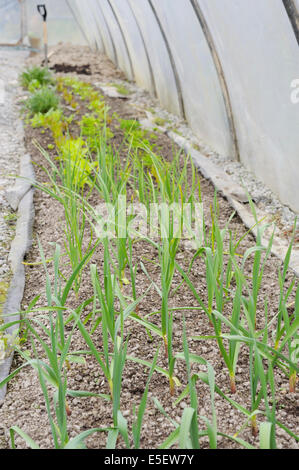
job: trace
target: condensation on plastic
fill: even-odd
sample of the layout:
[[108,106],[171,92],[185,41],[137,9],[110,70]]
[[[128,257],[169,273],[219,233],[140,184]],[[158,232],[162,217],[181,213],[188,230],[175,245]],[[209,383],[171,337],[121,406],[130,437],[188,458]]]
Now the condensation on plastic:
[[20,5],[18,0],[0,0],[0,43],[15,44],[21,37],[21,24]]

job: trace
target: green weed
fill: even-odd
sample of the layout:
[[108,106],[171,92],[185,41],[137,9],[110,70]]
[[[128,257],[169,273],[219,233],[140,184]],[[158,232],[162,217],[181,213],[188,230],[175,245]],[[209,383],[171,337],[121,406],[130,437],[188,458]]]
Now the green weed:
[[55,92],[52,88],[42,87],[35,92],[28,100],[26,104],[27,109],[33,114],[42,113],[40,114],[45,114],[51,110],[57,110],[59,103],[59,99]]
[[52,75],[48,69],[35,66],[32,67],[27,69],[21,74],[20,79],[21,84],[24,88],[29,89],[29,91],[33,92],[37,89],[47,85],[53,85],[54,81]]

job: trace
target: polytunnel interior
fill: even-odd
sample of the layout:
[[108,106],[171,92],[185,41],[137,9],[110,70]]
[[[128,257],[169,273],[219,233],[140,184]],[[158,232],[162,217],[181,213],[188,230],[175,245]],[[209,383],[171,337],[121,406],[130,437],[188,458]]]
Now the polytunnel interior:
[[298,158],[299,139],[298,126],[298,104],[291,99],[292,84],[299,76],[298,33],[298,0],[270,0],[255,0],[249,1],[209,0],[89,0],[83,3],[79,1],[71,2],[72,6],[88,35],[91,47],[95,45],[125,72],[126,76],[157,97],[164,108],[186,119],[195,134],[221,155],[238,160],[276,193],[282,202],[294,210],[299,211],[298,184],[299,173]]
[[299,105],[298,18],[299,0],[50,0],[41,5],[35,0],[0,0],[0,449],[25,448],[106,449],[114,459],[117,449],[154,449],[170,463],[169,456],[187,457],[186,449],[199,460],[194,449],[299,449],[298,405],[299,365],[299,267],[298,110]]
[[[299,37],[299,0],[85,0],[65,0],[58,2],[44,2],[48,8],[49,34],[49,44],[65,41],[81,44],[88,43],[92,50],[105,54],[124,72],[128,80],[133,81],[159,100],[161,107],[185,120],[198,138],[221,156],[241,163],[278,196],[281,202],[297,212],[299,211],[298,182],[299,176],[298,153],[299,136],[298,129],[298,91],[299,69],[298,45]],[[13,42],[19,39],[20,29],[19,19],[24,7],[28,31],[32,34],[41,33],[41,21],[36,9],[37,1],[1,0],[0,7],[2,14],[0,22],[1,42]]]

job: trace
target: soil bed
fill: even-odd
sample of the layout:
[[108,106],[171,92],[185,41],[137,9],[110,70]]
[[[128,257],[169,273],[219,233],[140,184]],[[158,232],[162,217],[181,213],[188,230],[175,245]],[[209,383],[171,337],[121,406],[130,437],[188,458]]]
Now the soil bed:
[[[44,400],[36,371],[26,367],[9,383],[7,397],[0,411],[0,448],[9,448],[9,428],[15,424],[31,436],[41,448],[53,448],[53,443]],[[40,262],[39,240],[44,250],[46,260],[53,256],[53,243],[59,243],[63,253],[64,247],[64,212],[59,203],[40,190],[36,190],[34,199],[36,215],[34,229],[34,244],[26,260],[26,288],[22,306],[24,311],[36,295],[41,294],[37,306],[47,305],[45,288],[46,280],[44,269]],[[151,380],[141,439],[141,448],[157,448],[175,428],[162,414],[153,403],[154,396],[158,399],[170,417],[180,423],[184,409],[189,403],[187,399],[182,400],[178,406],[172,405],[187,384],[186,367],[184,361],[176,361],[175,374],[183,386],[176,388],[173,398],[169,392],[169,380],[155,371]],[[76,76],[92,84],[117,81],[124,78],[107,58],[92,53],[86,48],[72,48],[60,47],[50,60],[51,70],[62,71],[56,75]],[[215,340],[196,341],[189,338],[188,343],[191,352],[204,357],[214,367],[217,386],[227,395],[245,408],[250,409],[249,355],[246,348],[242,345],[236,372],[236,394],[230,394],[228,372],[220,354]],[[182,352],[183,317],[185,317],[187,336],[213,335],[214,331],[187,286],[183,284],[169,300],[169,307],[176,307],[173,329],[173,348],[175,352]],[[70,398],[68,400],[71,415],[67,418],[69,434],[71,438],[84,430],[112,425],[112,405],[100,398]],[[120,408],[131,430],[134,406],[138,407],[146,385],[149,370],[142,365],[127,361],[124,367]],[[68,388],[106,394],[110,392],[104,376],[93,356],[86,356],[84,364],[71,364],[68,374]],[[298,393],[288,393],[288,380],[279,369],[275,369],[277,419],[298,435],[299,431],[299,412]],[[264,326],[264,300],[268,299],[269,320],[276,314],[279,302],[278,273],[281,263],[271,255],[265,267],[258,308],[257,329]],[[137,266],[137,297],[144,295],[149,285],[148,278],[140,267],[141,261],[152,279],[160,286],[160,271],[156,249],[141,240],[134,246],[133,259]],[[160,343],[158,336],[150,337],[143,326],[129,319],[125,331],[128,336],[128,355],[151,361]],[[35,169],[37,181],[47,183],[47,177],[43,169],[46,164],[45,159],[33,143],[36,139],[55,160],[55,151],[47,148],[54,141],[49,130],[42,134],[40,130],[26,126],[25,137],[27,151],[31,154]],[[222,398],[216,395],[215,400],[218,428],[220,432],[232,435],[239,431],[246,418]],[[128,105],[126,99],[105,97],[111,117],[115,112],[122,119],[140,119],[145,117],[145,112]],[[211,419],[210,391],[208,386],[198,380],[197,386],[199,423],[204,430],[207,426],[201,416]],[[75,308],[93,295],[89,264],[84,270],[78,297],[71,293],[68,302],[69,308]],[[204,260],[198,258],[191,269],[190,277],[203,301],[207,302],[207,291]],[[230,228],[237,238],[244,237],[238,249],[241,255],[255,243],[254,238],[249,234],[236,214],[231,220]],[[137,309],[141,317],[161,309],[161,298],[153,287],[147,293]],[[201,191],[207,225],[211,224],[210,208],[213,204],[215,188],[201,176]],[[156,132],[155,144],[165,159],[171,161],[177,148],[165,134]],[[176,258],[186,273],[195,251],[182,244]],[[299,448],[298,442],[281,429],[277,429],[277,447],[282,448]],[[224,227],[233,211],[225,199],[218,196],[220,226]],[[86,439],[87,448],[106,448],[106,433],[96,433]],[[257,448],[260,443],[253,436],[247,424],[238,436]],[[86,343],[77,330],[72,338],[72,350],[87,350]],[[114,136],[111,143],[117,147],[124,139],[115,119],[110,126]],[[103,249],[100,244],[92,259],[101,274],[103,265]],[[227,438],[218,436],[218,448],[240,448],[240,445]],[[63,257],[61,263],[63,275],[69,276],[71,271],[67,257]],[[102,347],[102,337],[98,329],[94,331],[93,339],[98,349]],[[167,361],[161,348],[157,365],[167,369]],[[192,364],[192,373],[206,372],[206,365]],[[49,280],[54,281],[53,263],[48,263]],[[16,354],[13,365],[14,369],[22,364],[22,358]],[[173,289],[181,283],[181,276],[174,274]],[[94,195],[90,195],[89,202],[95,206],[101,201]],[[200,443],[202,448],[209,448],[208,438],[201,438]],[[27,447],[23,440],[17,436],[16,443],[18,448]],[[78,118],[86,112],[85,103],[80,103]],[[249,258],[247,265],[248,276],[252,275],[252,264]],[[28,340],[22,347],[34,355]],[[124,440],[118,438],[117,448],[125,448]],[[130,295],[130,286],[124,286],[124,294]],[[41,64],[42,56],[30,60]],[[37,355],[44,355],[37,343]],[[288,277],[288,285],[293,280],[291,272]],[[70,129],[73,134],[77,132],[74,124]],[[89,240],[87,235],[83,245],[88,246]],[[158,324],[157,315],[150,319]],[[90,311],[88,306],[84,312],[85,317]],[[181,167],[186,155],[181,155]],[[259,414],[258,421],[264,421],[263,416]],[[36,326],[42,336],[42,329]],[[65,102],[64,110],[67,115]]]

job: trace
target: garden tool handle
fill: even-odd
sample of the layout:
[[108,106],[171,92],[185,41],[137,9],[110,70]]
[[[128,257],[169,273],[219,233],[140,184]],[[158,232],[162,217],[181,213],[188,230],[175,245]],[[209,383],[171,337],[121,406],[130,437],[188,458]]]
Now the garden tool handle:
[[40,4],[38,5],[37,6],[38,12],[40,13],[43,18],[43,21],[46,22],[47,16],[47,12],[46,5],[44,4]]
[[40,13],[43,19],[43,30],[44,38],[45,58],[45,66],[48,67],[48,42],[47,25],[46,21],[47,17],[47,12],[46,5],[44,4],[40,4],[38,5],[37,6],[38,12]]

